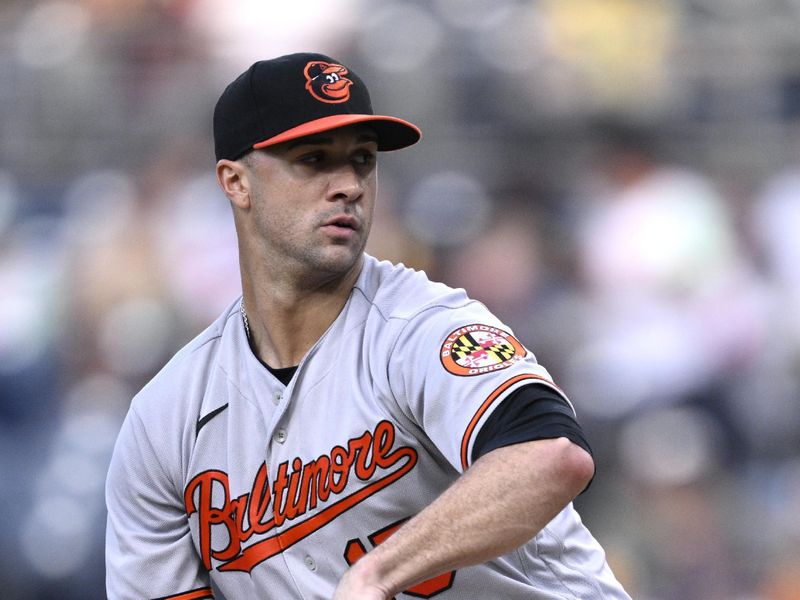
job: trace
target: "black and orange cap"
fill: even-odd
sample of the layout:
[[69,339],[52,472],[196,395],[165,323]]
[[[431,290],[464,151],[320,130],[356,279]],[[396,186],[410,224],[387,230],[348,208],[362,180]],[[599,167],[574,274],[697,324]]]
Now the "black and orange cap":
[[257,62],[227,86],[217,102],[214,113],[213,124],[216,159],[236,160],[250,151],[348,125],[368,122],[378,136],[378,150],[386,151],[399,149],[416,143],[422,134],[415,125],[400,118],[374,114],[366,85],[354,72],[331,57],[314,53],[297,53]]

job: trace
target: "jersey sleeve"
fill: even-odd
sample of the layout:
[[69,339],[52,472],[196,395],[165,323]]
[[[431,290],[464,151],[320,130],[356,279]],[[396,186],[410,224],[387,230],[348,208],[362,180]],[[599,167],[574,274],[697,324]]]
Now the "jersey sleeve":
[[107,592],[109,600],[158,599],[183,600],[198,600],[213,597],[208,576],[194,547],[180,492],[161,461],[163,455],[153,445],[145,426],[133,409],[126,418],[117,441],[110,465],[106,486],[106,499],[108,514],[106,537],[106,576]]
[[491,414],[511,395],[522,387],[534,383],[546,386],[560,395],[574,414],[572,406],[546,370],[513,334],[514,333],[477,301],[457,308],[437,307],[428,308],[409,320],[396,342],[389,361],[389,380],[394,398],[404,413],[418,425],[458,471],[466,470],[472,462],[472,449],[478,433]]
[[478,458],[497,448],[532,440],[565,437],[592,455],[592,449],[570,406],[564,398],[551,389],[537,384],[530,384],[520,388],[511,394],[494,410],[481,429],[472,445],[471,458],[473,463]]

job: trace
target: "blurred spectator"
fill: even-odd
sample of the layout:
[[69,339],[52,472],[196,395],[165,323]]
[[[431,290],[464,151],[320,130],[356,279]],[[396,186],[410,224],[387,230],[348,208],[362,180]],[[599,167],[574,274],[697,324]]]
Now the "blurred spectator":
[[531,325],[542,283],[544,266],[536,220],[530,210],[523,206],[508,205],[498,212],[493,221],[477,236],[450,254],[444,266],[450,284],[456,287],[464,287],[469,295],[493,308],[514,330],[516,335],[533,349],[537,349],[537,333]]
[[762,310],[750,266],[740,253],[727,204],[711,181],[701,173],[672,163],[658,153],[656,138],[641,128],[608,120],[595,129],[600,142],[598,164],[580,198],[586,205],[578,232],[585,307],[584,338],[580,353],[571,358],[570,372],[585,399],[586,409],[601,417],[621,416],[642,408],[642,404],[684,401],[699,393],[708,394],[730,372],[753,358],[763,342]]
[[766,272],[775,293],[776,314],[781,316],[780,323],[774,323],[782,332],[778,342],[788,346],[784,349],[796,364],[800,357],[800,315],[795,309],[800,303],[800,167],[791,170],[783,171],[771,177],[755,201],[751,220],[753,233],[758,245]]

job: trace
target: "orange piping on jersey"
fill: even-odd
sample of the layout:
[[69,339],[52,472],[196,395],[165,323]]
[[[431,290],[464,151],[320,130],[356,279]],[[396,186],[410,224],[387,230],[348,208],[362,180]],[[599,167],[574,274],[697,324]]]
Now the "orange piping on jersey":
[[479,408],[468,425],[462,439],[461,450],[461,462],[463,471],[468,468],[468,448],[470,439],[475,428],[483,415],[486,411],[505,391],[518,382],[528,379],[538,380],[546,383],[551,386],[555,385],[550,380],[543,377],[531,374],[523,374],[514,377],[502,384],[492,392]]
[[161,600],[197,600],[206,599],[213,600],[213,594],[210,586],[205,588],[197,589],[191,591],[165,597]]

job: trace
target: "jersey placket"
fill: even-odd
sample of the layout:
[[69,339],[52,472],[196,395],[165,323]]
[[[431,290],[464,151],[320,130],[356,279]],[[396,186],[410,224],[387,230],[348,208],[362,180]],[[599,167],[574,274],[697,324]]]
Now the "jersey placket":
[[[311,434],[327,438],[336,430],[335,423],[326,423],[327,431],[313,431],[295,417],[296,403],[307,401],[305,390],[314,390],[319,382],[326,377],[339,356],[333,356],[342,340],[342,329],[346,328],[349,302],[340,316],[306,354],[289,383],[282,391],[278,391],[271,397],[276,406],[268,427],[265,458],[273,492],[273,513],[283,511],[274,530],[279,544],[281,557],[272,557],[283,562],[286,574],[303,598],[318,597],[319,590],[337,579],[326,555],[320,554],[320,547],[326,552],[330,550],[319,539],[327,533],[325,527],[318,530],[312,525],[305,527],[305,522],[325,506],[321,503],[316,504],[317,511],[310,510],[303,498],[295,499],[299,490],[302,471],[309,460],[315,459],[316,455],[303,456],[301,450]],[[338,342],[331,346],[329,339]]]
[[[272,408],[266,440],[265,459],[269,475],[269,483],[272,495],[272,514],[276,524],[267,537],[275,540],[270,544],[273,548],[265,566],[259,573],[269,580],[277,576],[285,581],[285,585],[292,589],[291,595],[295,597],[308,598],[309,588],[307,583],[309,578],[313,578],[318,569],[317,560],[302,541],[296,541],[291,530],[306,518],[303,514],[294,519],[282,513],[291,501],[289,497],[291,477],[297,466],[297,453],[291,449],[299,447],[293,436],[301,434],[291,423],[291,406],[294,399],[293,392],[304,365],[301,361],[297,371],[287,387],[276,381],[277,388],[271,395]],[[275,573],[276,569],[283,573]]]

